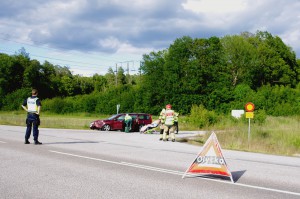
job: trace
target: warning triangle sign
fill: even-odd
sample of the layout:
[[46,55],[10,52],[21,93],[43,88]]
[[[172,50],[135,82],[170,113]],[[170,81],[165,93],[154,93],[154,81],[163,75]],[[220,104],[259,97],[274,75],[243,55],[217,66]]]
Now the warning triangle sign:
[[225,160],[222,153],[221,147],[218,141],[215,133],[213,132],[208,139],[202,148],[202,149],[196,158],[191,165],[184,174],[182,178],[184,178],[187,173],[197,174],[214,175],[219,175],[229,177],[233,183],[232,175],[228,168]]

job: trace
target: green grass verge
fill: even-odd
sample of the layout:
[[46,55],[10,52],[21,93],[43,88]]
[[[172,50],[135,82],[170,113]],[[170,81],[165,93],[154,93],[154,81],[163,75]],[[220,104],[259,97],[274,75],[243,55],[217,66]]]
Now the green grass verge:
[[[222,148],[226,149],[244,151],[279,155],[290,156],[295,156],[300,157],[300,116],[286,117],[274,117],[268,116],[265,122],[262,124],[253,123],[250,119],[250,135],[249,132],[249,125],[248,120],[233,120],[229,118],[223,118],[223,120],[213,126],[207,127],[208,132],[215,132]],[[210,133],[205,134],[207,135],[194,137],[189,139],[185,138],[179,141],[186,142],[193,144],[203,145],[210,135]]]
[[[89,124],[93,121],[97,119],[101,119],[106,118],[109,116],[107,115],[99,115],[87,113],[80,113],[72,114],[60,115],[49,113],[47,113],[43,112],[40,117],[41,121],[41,123],[40,127],[43,128],[53,128],[74,129],[89,129]],[[26,114],[24,111],[15,111],[11,112],[0,112],[0,124],[4,125],[8,125],[25,126]]]

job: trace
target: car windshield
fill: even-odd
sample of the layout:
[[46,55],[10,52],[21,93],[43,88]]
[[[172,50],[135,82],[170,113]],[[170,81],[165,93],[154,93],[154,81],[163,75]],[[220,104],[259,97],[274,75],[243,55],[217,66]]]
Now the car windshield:
[[114,115],[113,115],[106,120],[112,120],[118,115],[116,114]]
[[[110,117],[106,119],[109,120],[113,120],[118,119],[116,120],[121,121],[125,119],[125,114],[115,114]],[[130,115],[134,121],[136,118],[143,119],[141,120],[149,119],[149,116],[143,115],[130,114]]]
[[125,119],[125,115],[122,115],[116,119],[119,121],[123,121]]

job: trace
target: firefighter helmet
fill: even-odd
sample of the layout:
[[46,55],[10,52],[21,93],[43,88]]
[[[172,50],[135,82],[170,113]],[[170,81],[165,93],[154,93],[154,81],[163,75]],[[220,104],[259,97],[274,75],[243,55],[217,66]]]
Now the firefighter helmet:
[[167,104],[166,107],[166,109],[171,109],[172,108],[171,104]]

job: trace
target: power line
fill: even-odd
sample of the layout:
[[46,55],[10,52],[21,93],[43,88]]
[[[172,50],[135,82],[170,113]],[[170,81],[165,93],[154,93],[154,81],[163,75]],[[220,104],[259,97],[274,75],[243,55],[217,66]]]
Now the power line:
[[[100,71],[103,72],[101,69],[105,68],[109,69],[107,68],[111,67],[111,64],[104,66],[105,65],[100,65],[96,63],[91,63],[76,61],[64,59],[57,58],[53,58],[48,56],[44,56],[33,54],[30,53],[30,56],[34,58],[42,58],[46,60],[44,61],[50,60],[61,61],[69,63],[72,63],[72,65],[70,68],[69,64],[63,63],[59,63],[58,65],[68,66],[68,68],[76,69],[79,70],[83,70],[87,69]],[[21,44],[32,46],[36,48],[46,49],[49,50],[49,49],[51,50],[54,48],[43,47],[30,44],[22,42],[16,41],[14,41],[10,39],[2,38],[0,37],[1,40],[3,40]],[[56,51],[63,52],[63,54],[67,54],[79,57],[73,53],[67,53],[61,50],[53,49]],[[13,53],[13,52],[2,49],[2,51]],[[122,62],[116,62],[119,63],[125,63],[129,61],[124,61]],[[82,68],[76,68],[76,66],[79,67],[84,67]],[[1,33],[0,34],[4,35],[6,34]],[[109,60],[113,60],[111,59],[106,59]],[[91,58],[95,59],[94,57]],[[101,68],[100,70],[99,67],[101,67]],[[138,62],[140,61],[135,61]]]
[[[53,48],[40,46],[31,44],[25,42],[21,42],[17,41],[11,39],[3,38],[0,37],[1,40],[7,41],[20,44],[31,46],[36,48],[45,49],[58,52],[63,53],[63,55],[68,55],[77,56],[78,58],[78,54],[62,51],[63,50]],[[89,63],[74,61],[64,59],[60,59],[54,58],[38,55],[34,55],[36,57],[45,58],[49,59],[54,60],[64,61],[72,63],[85,64],[97,66],[99,66],[99,64],[91,63]],[[103,60],[110,61],[120,63],[121,63],[119,60],[106,58],[102,57],[102,62]],[[98,60],[100,59],[91,56],[87,56],[90,57],[91,59]],[[9,35],[4,33],[0,33],[0,35],[9,36]],[[92,55],[89,53],[84,53],[86,54],[85,56],[86,58],[86,55]],[[138,62],[140,61],[135,61]],[[34,54],[30,54],[32,55]]]
[[[78,56],[74,53],[66,52],[60,49],[52,48],[43,46],[35,45],[30,43],[26,43],[26,40],[25,42],[23,41],[18,41],[6,38],[2,38],[0,37],[1,40],[7,41],[20,44],[31,46],[37,48],[49,50],[58,52],[62,52],[64,54],[71,55],[75,56],[74,55]],[[115,59],[111,59],[104,57],[101,58],[107,61],[110,61],[117,62],[119,61]],[[9,36],[10,36],[10,35],[3,33],[0,32],[0,35]],[[91,59],[100,59],[98,58],[92,57],[90,56]],[[90,53],[86,53],[84,54],[91,55]],[[32,41],[27,40],[27,42],[32,42]],[[37,43],[39,42],[34,41],[33,42]],[[99,56],[98,54],[97,56]]]
[[[103,73],[104,71],[100,69],[102,69],[106,68],[107,71],[110,67],[112,68],[113,66],[107,66],[94,64],[82,62],[73,61],[69,60],[54,58],[43,56],[36,55],[34,54],[29,54],[34,57],[32,58],[36,57],[45,58],[52,60],[59,61],[63,61],[73,63],[75,63],[70,66],[69,64],[58,62],[52,62],[51,64],[55,65],[64,66],[68,67],[70,70],[79,70],[83,71],[87,69],[89,70],[93,70],[94,73],[98,72]],[[8,51],[3,49],[0,49],[1,51],[9,53],[13,53],[12,51]],[[120,63],[137,62],[132,60],[133,61],[128,61],[118,62],[116,63]],[[86,65],[76,65],[76,62],[78,64],[88,64]],[[122,65],[121,67],[123,67]],[[92,74],[91,72],[90,74]]]

